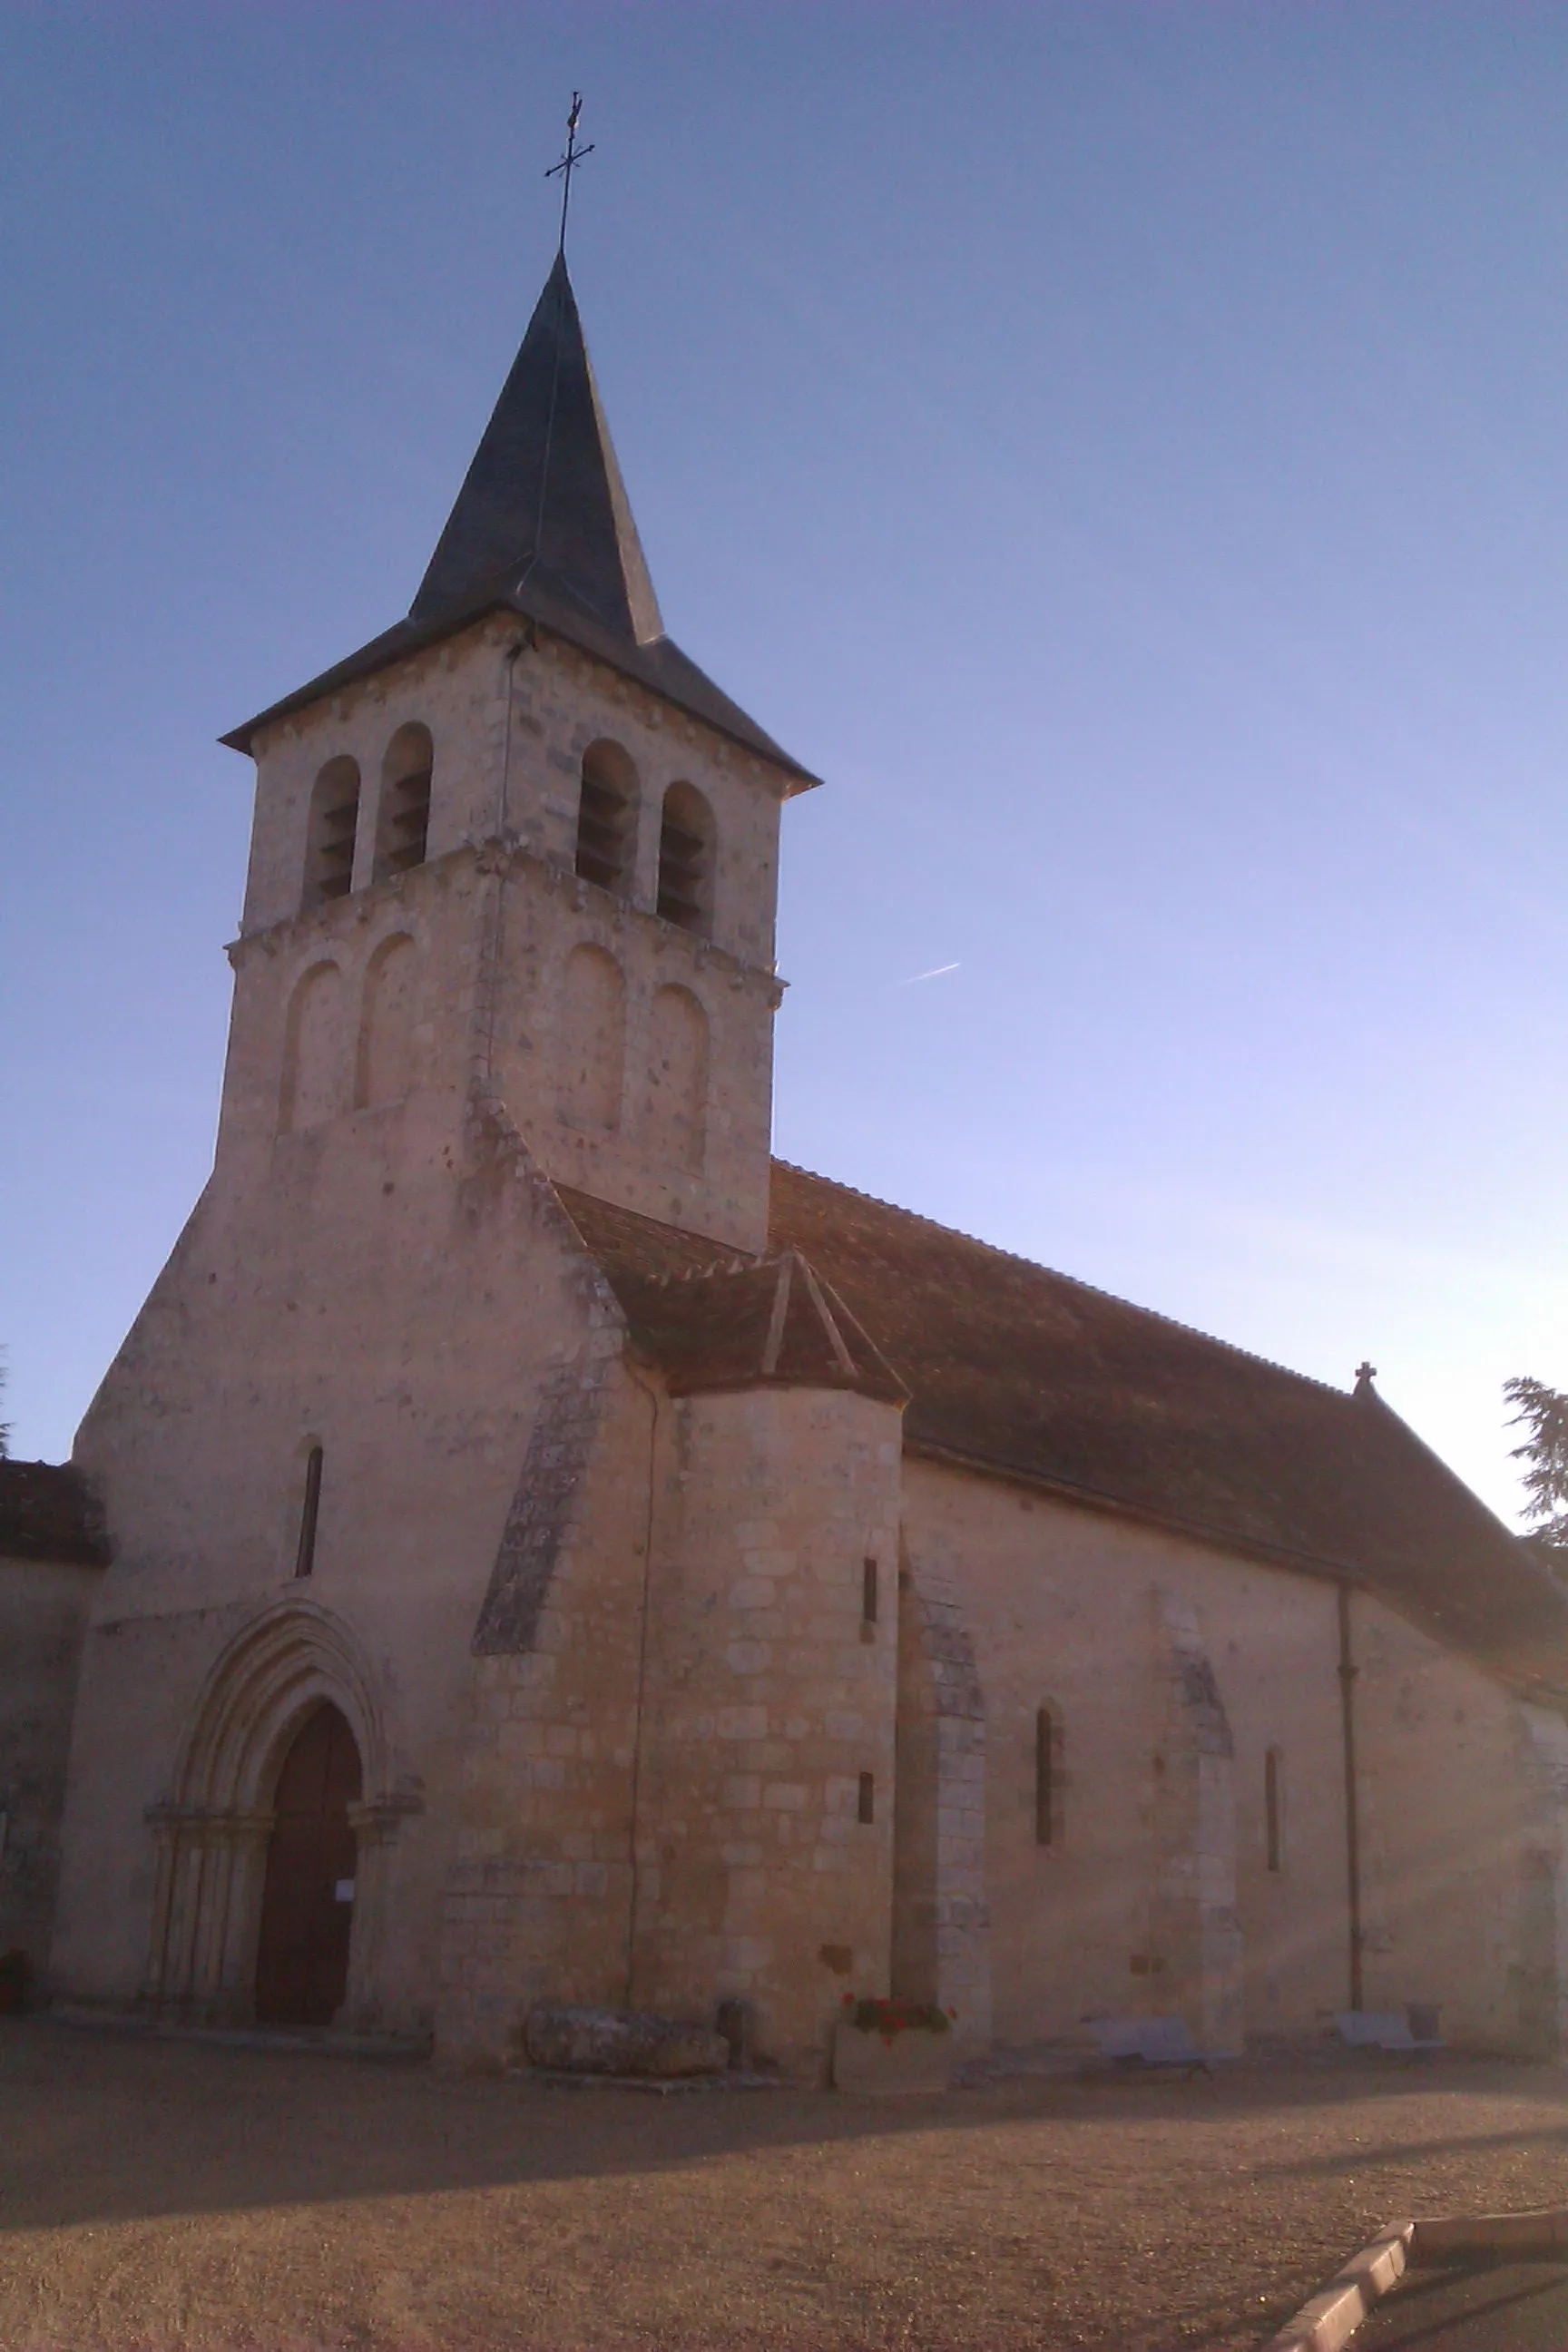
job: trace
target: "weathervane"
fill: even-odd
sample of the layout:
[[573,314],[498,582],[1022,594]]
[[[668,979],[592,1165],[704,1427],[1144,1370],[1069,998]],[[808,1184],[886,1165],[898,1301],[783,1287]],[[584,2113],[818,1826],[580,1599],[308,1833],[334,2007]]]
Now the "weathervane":
[[595,149],[592,142],[579,148],[575,142],[582,109],[581,92],[574,91],[567,123],[568,138],[564,154],[545,174],[546,178],[561,175],[563,182],[561,218],[558,252],[563,256],[573,172]]

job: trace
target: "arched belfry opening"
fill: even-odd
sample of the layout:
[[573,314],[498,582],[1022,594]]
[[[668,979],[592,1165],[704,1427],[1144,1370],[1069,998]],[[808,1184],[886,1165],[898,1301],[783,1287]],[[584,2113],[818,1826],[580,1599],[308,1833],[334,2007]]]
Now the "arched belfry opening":
[[622,897],[629,888],[635,848],[638,776],[631,759],[617,743],[602,739],[590,745],[583,759],[574,867],[579,877]]
[[374,875],[379,882],[423,865],[426,858],[435,754],[430,731],[422,723],[411,722],[397,729],[384,758],[377,824]]
[[714,861],[714,828],[711,810],[704,796],[689,783],[676,782],[665,794],[662,809],[657,912],[666,920],[701,936],[710,935],[712,920],[712,887]]
[[301,911],[307,911],[346,896],[351,889],[355,854],[361,782],[359,767],[353,758],[343,754],[328,761],[316,778],[310,803],[306,866]]
[[357,1837],[349,1814],[362,1796],[362,1763],[353,1733],[340,1708],[327,1701],[310,1710],[289,1741],[278,1773],[261,1904],[255,1985],[255,2013],[258,2022],[324,2027],[332,2023],[346,2000],[356,1875]]

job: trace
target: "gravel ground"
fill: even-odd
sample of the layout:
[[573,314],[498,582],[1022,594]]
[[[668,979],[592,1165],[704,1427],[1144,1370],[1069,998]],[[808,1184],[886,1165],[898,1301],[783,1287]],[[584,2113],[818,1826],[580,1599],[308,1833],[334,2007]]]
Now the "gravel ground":
[[786,2091],[670,2097],[448,2076],[429,2068],[87,2032],[39,2020],[0,2021],[0,2347],[98,2352],[331,2347],[695,2352],[856,2352],[881,2347],[1246,2352],[1380,2223],[1394,2214],[1568,2202],[1568,2080],[1551,2070],[1444,2059],[1420,2067],[1378,2059],[1229,2069],[1214,2081],[1026,2079],[936,2098],[883,2102]]

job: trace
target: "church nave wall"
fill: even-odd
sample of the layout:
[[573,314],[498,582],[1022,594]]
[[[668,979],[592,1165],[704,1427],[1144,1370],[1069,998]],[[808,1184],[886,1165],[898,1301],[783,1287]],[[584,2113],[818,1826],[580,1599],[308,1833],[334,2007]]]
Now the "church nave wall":
[[[985,1700],[987,1869],[996,2039],[1003,2044],[1081,2037],[1085,2017],[1182,2010],[1196,2037],[1214,2041],[1231,1999],[1247,2036],[1316,2034],[1350,2000],[1346,1822],[1337,1587],[1331,1582],[1216,1553],[1189,1540],[916,1458],[906,1465],[906,1539],[918,1570],[947,1580],[963,1607]],[[1363,1892],[1364,2007],[1438,2001],[1450,2038],[1518,2047],[1530,2003],[1551,2005],[1539,1979],[1557,1932],[1558,1816],[1518,1704],[1492,1679],[1366,1595],[1352,1596]],[[1048,1843],[1038,1838],[1037,1762],[1040,1707],[1056,1722],[1059,1819]]]

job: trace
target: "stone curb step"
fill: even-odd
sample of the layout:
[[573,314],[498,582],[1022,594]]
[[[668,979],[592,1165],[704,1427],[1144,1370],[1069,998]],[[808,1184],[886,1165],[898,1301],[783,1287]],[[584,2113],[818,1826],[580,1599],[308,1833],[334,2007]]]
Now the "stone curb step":
[[1340,2352],[1378,2302],[1398,2284],[1407,2268],[1509,2254],[1516,2257],[1546,2254],[1568,2246],[1568,2207],[1493,2215],[1458,2215],[1391,2223],[1363,2247],[1265,2344],[1261,2352]]
[[509,2078],[550,2088],[578,2091],[595,2089],[630,2091],[661,2097],[704,2093],[773,2091],[800,2087],[779,2076],[729,2070],[712,2074],[663,2078],[628,2075],[598,2074],[535,2066],[526,2063],[505,2069]]

